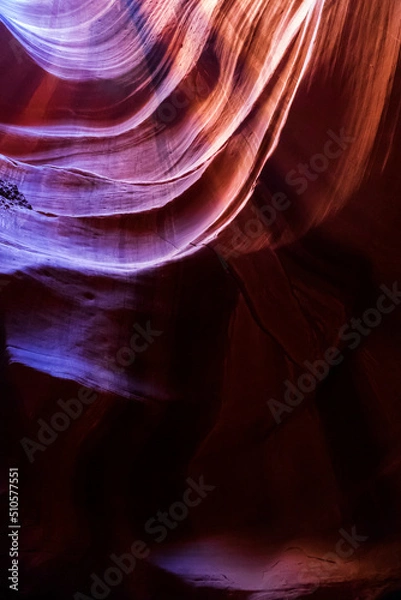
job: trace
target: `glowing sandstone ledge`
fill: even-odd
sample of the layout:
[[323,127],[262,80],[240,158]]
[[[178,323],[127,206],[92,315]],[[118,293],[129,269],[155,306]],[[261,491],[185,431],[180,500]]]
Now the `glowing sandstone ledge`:
[[[324,195],[301,216],[305,229],[318,223],[344,203],[364,177],[394,77],[401,30],[398,0],[389,0],[374,6],[363,2],[312,0],[247,0],[225,3],[220,0],[181,2],[73,1],[66,3],[5,0],[1,3],[1,52],[7,72],[1,100],[1,141],[0,178],[17,185],[34,209],[14,208],[0,213],[0,258],[4,275],[22,273],[54,299],[50,309],[40,312],[34,326],[27,307],[21,306],[8,317],[7,330],[10,359],[61,377],[70,377],[82,383],[128,395],[135,391],[132,383],[111,371],[109,358],[121,345],[123,338],[115,319],[127,305],[136,306],[141,293],[132,291],[132,283],[140,281],[141,273],[196,252],[200,246],[213,245],[250,199],[262,169],[276,147],[304,77],[328,76],[335,65],[344,61],[344,95],[350,98],[343,116],[356,140],[351,155],[338,160]],[[91,308],[95,277],[108,277],[109,289],[96,292],[96,315]],[[272,247],[289,242],[296,234],[284,224]],[[340,52],[342,36],[352,41],[351,51]],[[69,334],[63,336],[67,310]],[[258,246],[272,245],[267,236]]]

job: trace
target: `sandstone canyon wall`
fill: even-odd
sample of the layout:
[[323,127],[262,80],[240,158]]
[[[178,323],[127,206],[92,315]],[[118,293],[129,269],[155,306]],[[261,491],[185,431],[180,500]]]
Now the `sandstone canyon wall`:
[[[399,0],[67,0],[0,0],[0,57],[3,86],[0,95],[0,374],[5,474],[2,481],[2,511],[5,539],[9,528],[9,468],[18,468],[18,594],[30,600],[106,598],[145,600],[237,598],[264,600],[291,598],[374,600],[401,590],[401,375],[400,173],[401,7]],[[7,549],[2,560],[4,599],[14,594],[7,579],[11,558]]]

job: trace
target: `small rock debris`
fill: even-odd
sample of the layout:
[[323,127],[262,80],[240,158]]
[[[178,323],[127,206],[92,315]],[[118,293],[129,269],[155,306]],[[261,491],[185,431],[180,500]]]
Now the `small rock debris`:
[[1,179],[0,180],[0,208],[8,209],[12,207],[19,207],[28,209],[32,211],[32,206],[28,202],[25,197],[18,189],[17,185],[9,183]]

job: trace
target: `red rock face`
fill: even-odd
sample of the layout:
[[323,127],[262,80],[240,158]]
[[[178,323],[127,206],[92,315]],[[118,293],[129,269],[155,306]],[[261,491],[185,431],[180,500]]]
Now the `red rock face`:
[[0,96],[0,323],[2,408],[7,469],[17,469],[3,480],[5,528],[12,532],[2,566],[9,593],[16,587],[28,599],[107,598],[149,600],[209,598],[279,599],[283,598],[362,599],[397,598],[401,587],[401,478],[400,351],[399,133],[401,11],[397,0],[376,3],[342,0],[169,2],[4,0],[0,4],[0,43],[3,84]]

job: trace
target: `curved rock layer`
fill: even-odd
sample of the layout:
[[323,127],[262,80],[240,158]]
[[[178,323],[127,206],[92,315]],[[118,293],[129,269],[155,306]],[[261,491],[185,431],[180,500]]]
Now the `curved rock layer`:
[[[24,526],[21,538],[25,593],[45,600],[70,598],[78,589],[89,595],[91,571],[101,575],[110,565],[110,555],[125,553],[135,539],[143,539],[149,517],[187,497],[188,483],[204,479],[214,491],[174,526],[160,546],[152,538],[151,553],[114,592],[116,598],[229,598],[268,599],[316,594],[316,598],[375,598],[400,583],[401,467],[399,263],[400,131],[400,79],[401,7],[398,0],[366,3],[362,0],[210,0],[179,2],[116,0],[3,0],[0,4],[0,53],[4,85],[0,97],[0,233],[1,381],[6,398],[2,409],[9,425],[5,434],[14,461],[20,461]],[[356,528],[359,537],[351,557],[337,554],[346,536]],[[320,572],[321,562],[336,564],[339,570]],[[56,429],[59,410],[67,411],[63,427]]]

